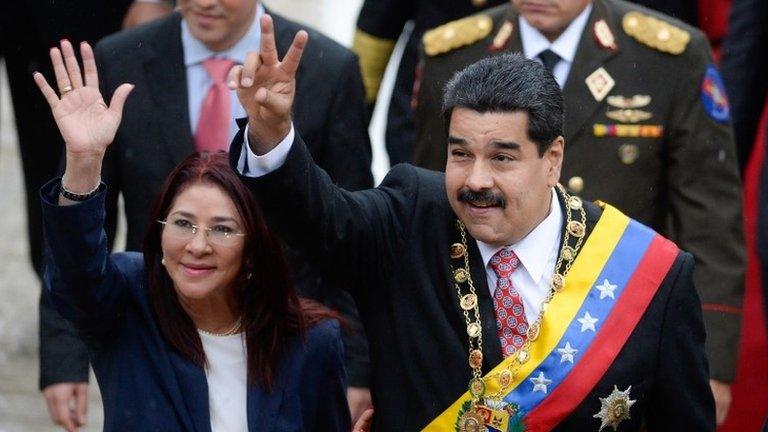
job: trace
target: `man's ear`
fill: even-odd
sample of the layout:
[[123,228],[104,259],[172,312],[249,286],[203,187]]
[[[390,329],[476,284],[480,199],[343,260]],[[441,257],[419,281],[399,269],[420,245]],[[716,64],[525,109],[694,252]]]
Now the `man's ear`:
[[553,188],[559,182],[564,155],[564,148],[565,142],[563,136],[558,136],[552,143],[543,156],[547,162],[547,169],[548,185]]

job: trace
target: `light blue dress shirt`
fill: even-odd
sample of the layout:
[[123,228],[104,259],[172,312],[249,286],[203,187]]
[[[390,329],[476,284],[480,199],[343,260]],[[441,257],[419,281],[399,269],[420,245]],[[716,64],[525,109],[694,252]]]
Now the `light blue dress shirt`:
[[550,42],[544,35],[526,21],[521,15],[518,19],[522,45],[525,57],[534,60],[540,61],[537,56],[546,49],[549,49],[561,57],[561,61],[557,63],[553,70],[553,74],[559,86],[563,88],[566,82],[569,72],[574,60],[580,39],[587,23],[592,7],[591,2],[569,25],[565,30],[554,42]]
[[[227,50],[219,52],[212,51],[192,35],[186,21],[182,20],[181,25],[181,40],[183,49],[187,80],[188,104],[191,133],[195,134],[200,116],[201,106],[211,84],[211,79],[202,62],[211,57],[231,59],[236,64],[243,64],[248,51],[258,51],[260,43],[260,29],[259,22],[260,18],[265,12],[263,7],[260,3],[257,7],[256,16],[247,33],[234,46]],[[232,117],[230,123],[229,141],[233,138],[238,129],[235,119],[245,116],[245,112],[239,103],[235,92],[231,90],[230,95]]]

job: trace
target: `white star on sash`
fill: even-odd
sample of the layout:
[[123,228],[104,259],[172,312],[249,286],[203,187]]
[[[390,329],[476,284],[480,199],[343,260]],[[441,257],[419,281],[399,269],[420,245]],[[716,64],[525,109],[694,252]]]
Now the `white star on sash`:
[[590,330],[594,332],[596,331],[594,324],[598,322],[598,318],[595,318],[590,315],[589,312],[585,312],[585,315],[581,318],[576,319],[581,325],[581,332],[585,332],[586,330]]
[[573,364],[574,362],[574,354],[579,351],[573,348],[572,348],[569,341],[567,341],[564,348],[558,348],[557,351],[561,356],[560,364],[567,361]]
[[547,392],[547,385],[551,384],[552,380],[546,378],[543,372],[541,370],[536,378],[531,378],[529,379],[534,385],[532,392],[540,391],[546,394]]
[[600,291],[600,298],[601,300],[607,297],[611,297],[610,298],[615,300],[614,291],[618,286],[612,284],[605,278],[601,285],[597,285],[595,288]]

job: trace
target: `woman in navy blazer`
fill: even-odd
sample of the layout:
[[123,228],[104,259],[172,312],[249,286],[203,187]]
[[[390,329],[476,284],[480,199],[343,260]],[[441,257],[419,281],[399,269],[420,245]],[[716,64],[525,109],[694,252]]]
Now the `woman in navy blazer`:
[[116,90],[109,108],[99,94],[94,58],[90,46],[82,44],[83,76],[69,41],[50,51],[59,90],[58,95],[38,72],[33,76],[51,107],[66,144],[67,163],[63,178],[50,181],[41,191],[47,252],[45,281],[60,312],[77,326],[87,343],[104,402],[105,431],[348,431],[350,427],[339,325],[330,311],[298,298],[291,283],[278,239],[269,231],[253,199],[230,168],[224,152],[192,154],[168,176],[155,206],[142,253],[109,253],[103,227],[105,186],[100,181],[101,160],[119,125],[123,104],[133,87],[125,84]]

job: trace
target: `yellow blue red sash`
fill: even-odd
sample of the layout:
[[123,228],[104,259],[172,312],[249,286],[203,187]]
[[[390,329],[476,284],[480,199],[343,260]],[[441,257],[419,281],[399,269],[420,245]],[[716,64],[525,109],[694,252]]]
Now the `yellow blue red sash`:
[[[541,322],[540,336],[530,347],[530,359],[519,368],[502,401],[515,407],[508,429],[498,432],[531,431],[547,431],[553,428],[577,407],[613,362],[644,313],[678,254],[676,245],[606,204],[601,204],[604,211],[568,273],[565,286],[551,301]],[[455,431],[458,418],[468,406],[471,396],[466,392],[423,430],[425,431]],[[509,356],[485,377],[488,395],[498,391],[498,381],[488,378],[497,376],[513,359]]]

